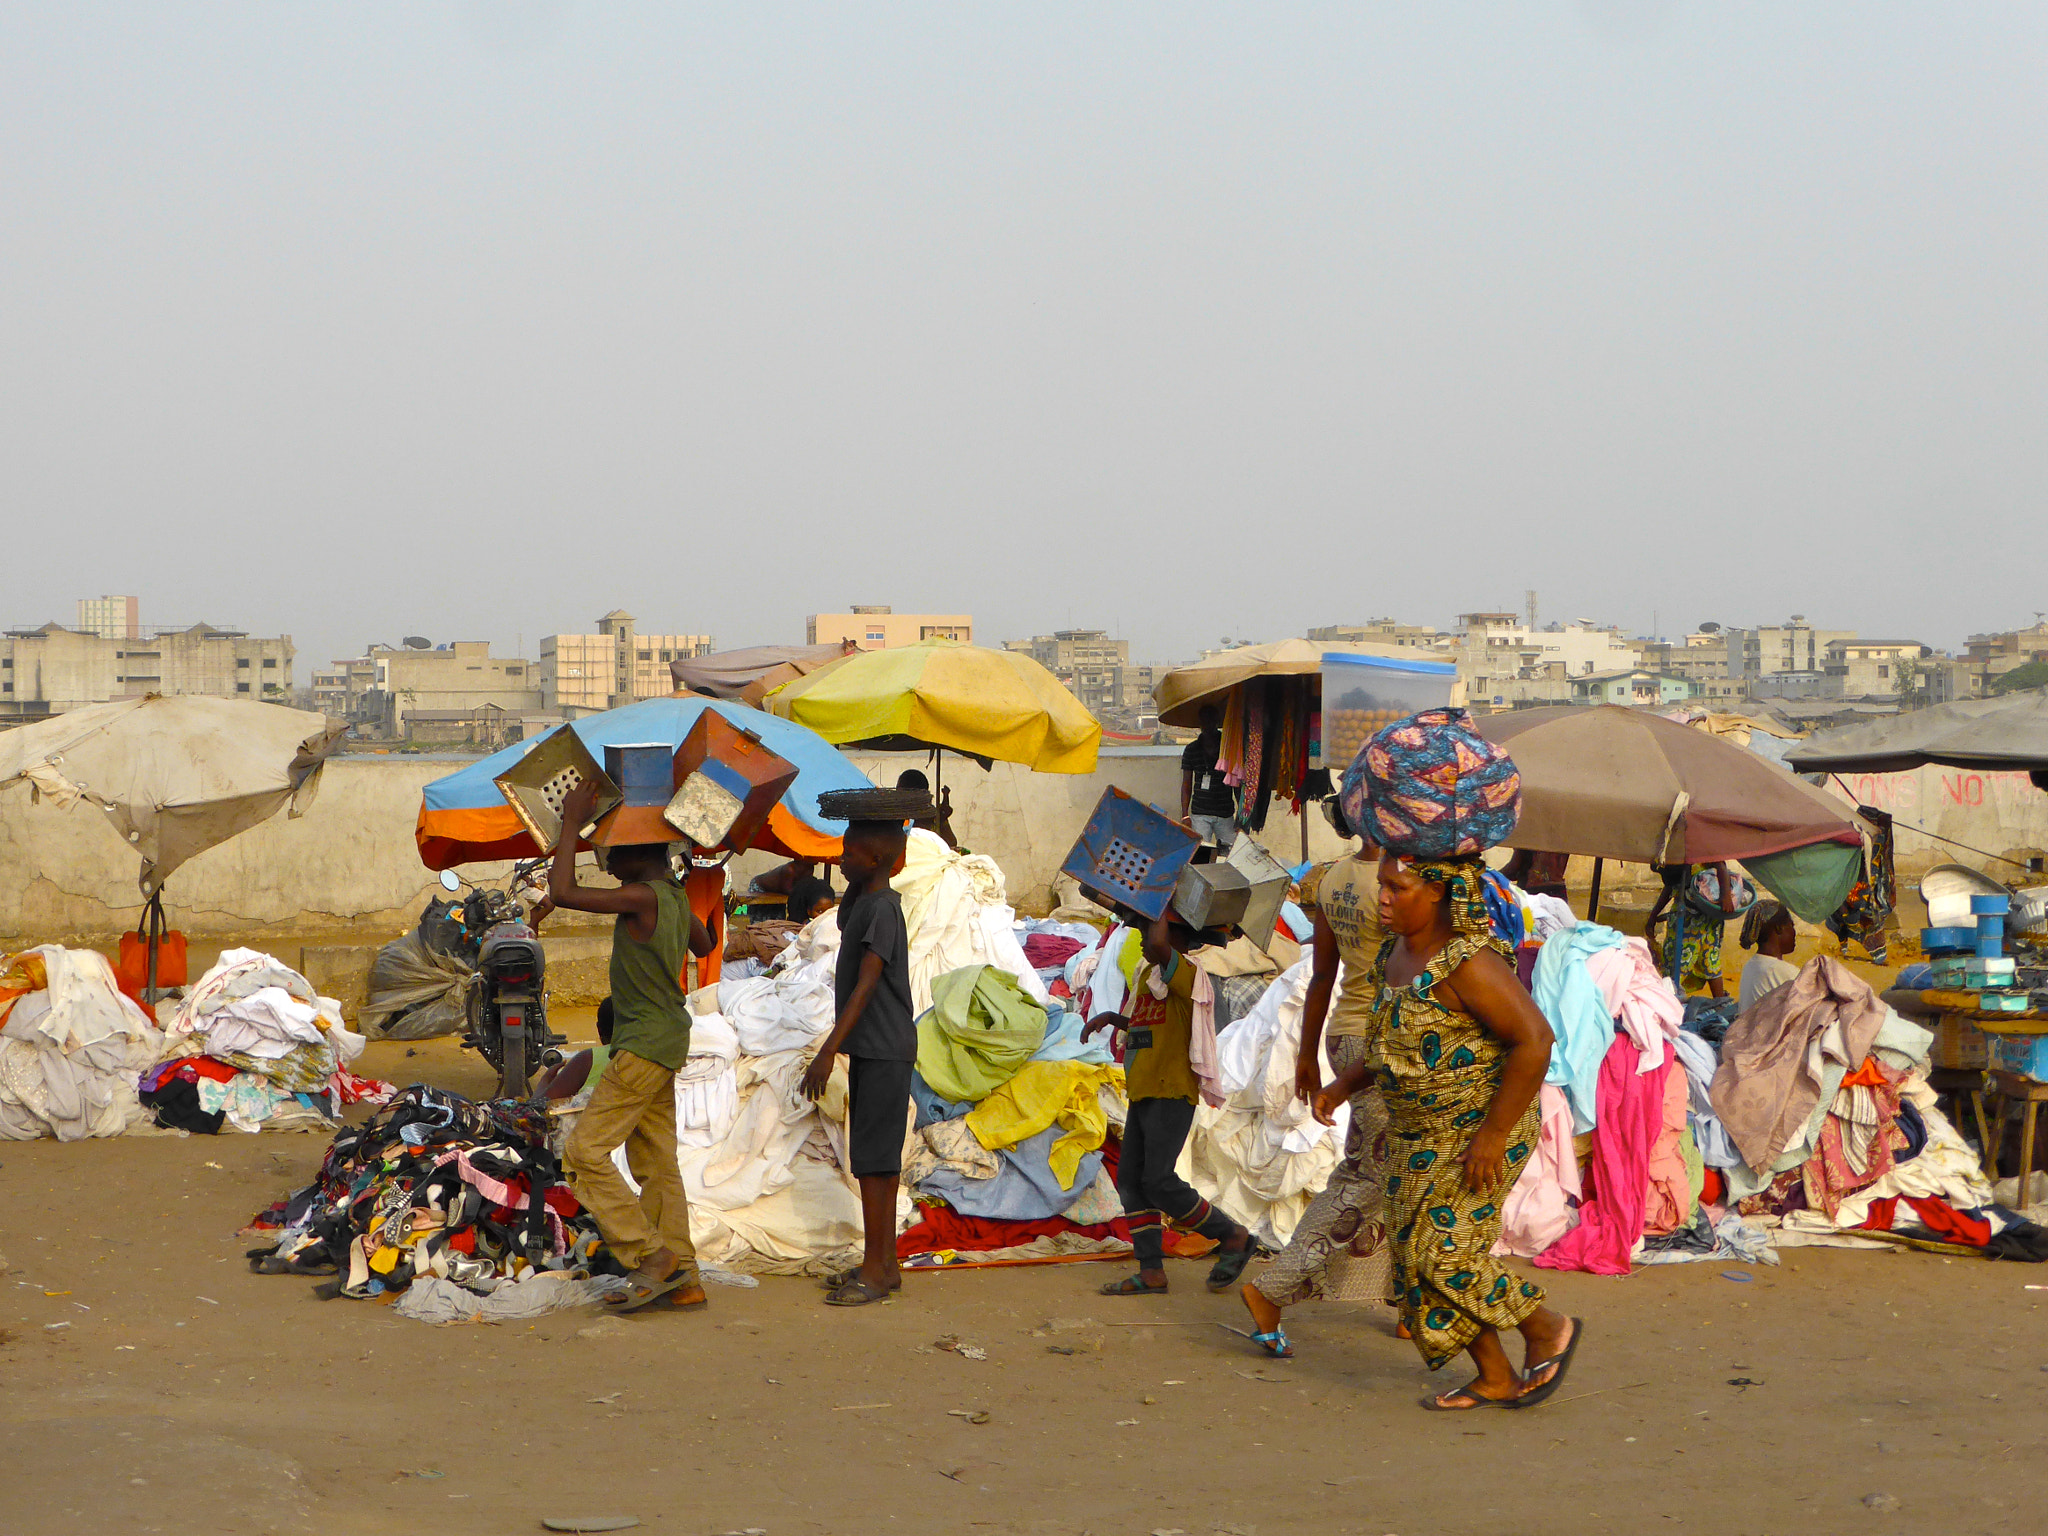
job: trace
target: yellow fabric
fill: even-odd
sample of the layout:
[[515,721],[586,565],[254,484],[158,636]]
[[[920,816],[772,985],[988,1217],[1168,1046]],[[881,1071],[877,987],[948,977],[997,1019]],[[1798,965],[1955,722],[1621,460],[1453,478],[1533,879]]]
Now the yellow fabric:
[[1062,1189],[1072,1189],[1082,1156],[1102,1146],[1107,1133],[1107,1118],[1097,1091],[1104,1085],[1122,1092],[1123,1073],[1120,1067],[1071,1061],[1030,1061],[1006,1083],[992,1092],[964,1119],[981,1146],[993,1151],[1012,1147],[1056,1124],[1067,1132],[1051,1146],[1049,1163]]
[[1054,674],[1024,654],[934,639],[912,645],[853,654],[774,690],[763,703],[769,712],[805,725],[836,745],[899,736],[981,757],[1022,764],[1037,771],[1077,774],[1094,772],[1102,728]]

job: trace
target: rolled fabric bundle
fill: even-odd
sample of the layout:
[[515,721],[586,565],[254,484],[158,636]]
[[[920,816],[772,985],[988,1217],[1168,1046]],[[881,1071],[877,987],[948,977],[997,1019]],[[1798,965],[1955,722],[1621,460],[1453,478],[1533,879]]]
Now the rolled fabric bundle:
[[1427,710],[1384,727],[1364,745],[1345,775],[1339,803],[1346,820],[1380,846],[1403,857],[1433,859],[1471,857],[1505,841],[1515,829],[1521,806],[1521,780],[1509,754],[1474,731],[1467,710],[1447,708]]

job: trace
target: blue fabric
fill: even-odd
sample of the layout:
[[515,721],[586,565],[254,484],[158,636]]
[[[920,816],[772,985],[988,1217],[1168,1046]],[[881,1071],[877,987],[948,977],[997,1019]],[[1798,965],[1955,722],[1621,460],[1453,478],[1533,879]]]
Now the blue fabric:
[[1115,1059],[1108,1046],[1109,1031],[1105,1029],[1086,1042],[1080,1038],[1085,1021],[1078,1014],[1064,1011],[1055,1004],[1049,1009],[1045,1039],[1031,1059],[1045,1061],[1075,1061],[1098,1065],[1114,1064]]
[[1071,1189],[1062,1189],[1049,1164],[1051,1147],[1066,1132],[1056,1124],[1010,1149],[998,1153],[1002,1166],[996,1177],[972,1180],[953,1168],[939,1168],[918,1186],[919,1195],[940,1197],[963,1215],[1000,1220],[1031,1221],[1063,1214],[1095,1183],[1103,1163],[1100,1149],[1083,1155]]
[[1595,1124],[1597,1077],[1615,1034],[1615,1024],[1602,993],[1584,964],[1590,955],[1625,943],[1625,935],[1602,925],[1583,922],[1553,934],[1539,952],[1530,991],[1556,1036],[1545,1081],[1561,1088],[1571,1107],[1576,1134],[1589,1132]]
[[1284,902],[1281,911],[1281,919],[1297,942],[1306,944],[1313,936],[1313,922],[1299,905],[1290,900]]
[[1482,892],[1489,919],[1495,932],[1512,950],[1521,948],[1526,938],[1523,908],[1513,886],[1504,874],[1489,869],[1483,877]]
[[915,1124],[918,1129],[940,1121],[961,1118],[975,1107],[972,1101],[953,1102],[942,1099],[927,1083],[921,1074],[914,1071],[911,1080],[911,1096],[917,1112]]

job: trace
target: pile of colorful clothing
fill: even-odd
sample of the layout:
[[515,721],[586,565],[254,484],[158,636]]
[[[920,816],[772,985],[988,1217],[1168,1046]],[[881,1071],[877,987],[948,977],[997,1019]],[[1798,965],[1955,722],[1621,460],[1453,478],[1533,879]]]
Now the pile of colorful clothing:
[[361,1126],[343,1129],[331,1142],[316,1180],[255,1217],[248,1230],[271,1239],[248,1255],[258,1273],[336,1276],[332,1293],[361,1299],[404,1290],[421,1280],[440,1279],[479,1295],[538,1271],[579,1275],[606,1266],[597,1232],[560,1176],[559,1162],[549,1145],[553,1125],[544,1108],[511,1102],[476,1103],[444,1090],[414,1084]]
[[166,1024],[162,1058],[140,1077],[141,1102],[163,1127],[210,1134],[226,1129],[253,1132],[267,1128],[330,1129],[344,1106],[356,1102],[385,1103],[395,1090],[391,1084],[358,1077],[347,1068],[365,1048],[364,1038],[346,1028],[337,1001],[320,996],[304,977],[266,953],[232,948],[178,1001]]
[[51,945],[29,949],[0,961],[0,1139],[26,1140],[50,1137],[60,1140],[118,1136],[148,1119],[137,1096],[137,1075],[159,1057],[163,1038],[148,1015],[120,990],[110,963],[99,952]]

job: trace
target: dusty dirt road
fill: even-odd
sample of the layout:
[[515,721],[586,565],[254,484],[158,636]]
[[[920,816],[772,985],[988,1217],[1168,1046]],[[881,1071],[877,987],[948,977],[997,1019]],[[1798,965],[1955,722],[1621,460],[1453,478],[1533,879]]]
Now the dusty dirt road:
[[[2036,1532],[2044,1528],[2037,1474],[2048,1433],[2048,1322],[2040,1268],[1909,1254],[1802,1250],[1740,1282],[1715,1263],[1647,1270],[1626,1279],[1544,1275],[1559,1303],[1589,1322],[1586,1349],[1560,1398],[1536,1411],[1431,1416],[1415,1405],[1433,1379],[1372,1308],[1310,1305],[1289,1318],[1299,1358],[1272,1363],[1216,1324],[1244,1321],[1235,1299],[1205,1294],[1199,1264],[1175,1263],[1169,1298],[1113,1301],[1094,1292],[1117,1269],[1099,1264],[909,1276],[900,1301],[858,1312],[824,1309],[813,1281],[765,1279],[756,1290],[714,1288],[709,1312],[607,1319],[579,1310],[526,1326],[429,1328],[370,1303],[314,1300],[311,1280],[251,1275],[236,1229],[317,1166],[321,1137],[233,1136],[0,1145],[0,1380],[0,1530],[11,1536],[87,1533],[534,1533],[546,1516],[630,1513],[655,1533],[1256,1533],[1626,1533]],[[439,1044],[372,1046],[366,1071],[478,1089],[476,1068]],[[987,1351],[983,1361],[932,1348],[946,1334]]]

